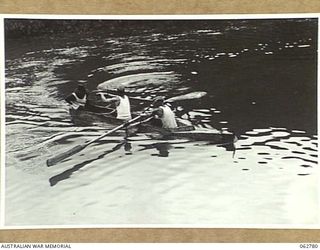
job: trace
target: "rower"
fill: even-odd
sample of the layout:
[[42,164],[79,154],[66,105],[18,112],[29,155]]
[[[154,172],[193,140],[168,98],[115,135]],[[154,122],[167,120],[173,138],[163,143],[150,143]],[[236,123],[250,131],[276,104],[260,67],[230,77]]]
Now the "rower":
[[162,128],[167,129],[173,129],[178,127],[177,124],[173,110],[171,109],[171,105],[168,103],[166,103],[163,97],[156,97],[152,105],[150,105],[154,108],[153,113],[154,117],[160,119],[162,123]]
[[71,108],[75,110],[82,109],[84,108],[87,102],[88,93],[84,85],[85,84],[80,83],[74,91],[74,92],[65,98],[65,101],[69,103],[71,106]]
[[125,92],[125,88],[121,86],[117,88],[117,95],[110,98],[106,98],[104,95],[104,93],[96,93],[101,96],[101,100],[104,102],[109,103],[114,103],[116,107],[116,118],[120,120],[126,121],[132,119],[131,114],[130,106],[130,102],[128,97]]

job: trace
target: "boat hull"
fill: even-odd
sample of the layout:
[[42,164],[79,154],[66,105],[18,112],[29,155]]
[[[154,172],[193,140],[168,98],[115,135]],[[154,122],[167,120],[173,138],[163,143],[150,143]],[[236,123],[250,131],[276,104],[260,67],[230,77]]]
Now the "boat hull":
[[[179,127],[176,129],[170,130],[164,129],[155,125],[151,122],[140,124],[136,126],[129,128],[129,134],[143,133],[152,139],[161,140],[187,139],[193,141],[206,141],[217,144],[234,143],[236,139],[235,135],[227,132],[223,133],[220,131],[215,129],[197,128],[189,124],[186,124],[186,121],[178,118],[177,120]],[[105,127],[107,129],[112,128],[115,126],[121,125],[123,121],[118,119],[114,116],[109,113],[97,113],[85,110],[74,110],[70,109],[70,114],[75,125],[80,126],[93,126],[97,125]],[[125,135],[123,130],[121,134]],[[134,117],[138,114],[133,114]]]
[[112,115],[111,111],[107,112],[103,113],[103,112],[99,113],[90,111],[83,109],[73,110],[75,109],[69,109],[69,111],[71,118],[72,122],[77,126],[90,126],[97,125],[101,126],[110,125],[119,125],[123,123],[121,120],[116,119],[116,117]]

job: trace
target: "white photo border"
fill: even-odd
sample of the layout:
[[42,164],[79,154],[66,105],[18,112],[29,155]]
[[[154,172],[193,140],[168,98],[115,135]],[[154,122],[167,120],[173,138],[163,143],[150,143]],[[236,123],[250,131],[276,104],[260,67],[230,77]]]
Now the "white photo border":
[[[99,20],[184,20],[232,20],[247,20],[254,19],[258,20],[271,19],[309,18],[314,18],[318,20],[318,35],[317,74],[317,128],[319,133],[320,129],[319,118],[319,102],[320,90],[318,84],[320,79],[319,52],[320,44],[319,27],[320,13],[298,13],[296,14],[221,14],[181,15],[75,15],[37,14],[0,14],[0,42],[1,46],[0,51],[0,91],[1,103],[0,101],[1,121],[1,163],[0,218],[0,229],[49,229],[103,228],[107,229],[116,228],[142,228],[146,229],[159,228],[202,228],[215,229],[219,228],[228,229],[234,229],[238,228],[245,229],[320,229],[320,223],[317,225],[294,224],[290,225],[285,224],[255,225],[238,224],[234,225],[214,224],[196,224],[192,225],[188,224],[113,224],[97,225],[93,224],[77,225],[58,225],[14,226],[5,226],[5,191],[6,183],[5,179],[6,174],[5,167],[5,83],[5,63],[4,24],[4,19],[42,19]],[[320,201],[320,174],[318,174],[318,199]],[[318,149],[318,163],[320,154]],[[318,136],[318,146],[320,140]],[[318,205],[320,209],[320,202]]]

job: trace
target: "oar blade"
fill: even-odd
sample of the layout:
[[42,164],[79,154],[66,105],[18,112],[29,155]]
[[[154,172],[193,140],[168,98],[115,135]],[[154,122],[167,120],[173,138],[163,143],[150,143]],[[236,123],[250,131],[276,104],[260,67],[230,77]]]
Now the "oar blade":
[[197,92],[193,92],[186,94],[178,96],[173,97],[166,100],[168,102],[181,101],[186,100],[197,99],[201,98],[207,94],[208,93],[203,91],[199,91]]
[[78,145],[71,149],[58,155],[47,160],[47,165],[48,167],[52,166],[65,159],[79,152],[89,145],[99,140],[108,135],[113,133],[118,130],[124,128],[124,127],[129,125],[143,116],[140,115],[138,116],[107,132],[96,138],[81,145]]
[[48,159],[47,161],[47,165],[48,167],[52,166],[65,159],[79,152],[84,149],[87,145],[88,144],[83,144],[85,145],[77,145],[77,146],[72,148],[69,150],[58,155]]

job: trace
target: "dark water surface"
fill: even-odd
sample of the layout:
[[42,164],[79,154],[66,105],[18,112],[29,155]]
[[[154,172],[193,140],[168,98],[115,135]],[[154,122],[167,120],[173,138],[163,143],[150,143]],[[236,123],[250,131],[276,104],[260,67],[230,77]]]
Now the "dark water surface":
[[[130,21],[124,21],[118,26],[119,31],[95,30],[82,34],[68,33],[9,39],[6,43],[6,142],[7,162],[6,221],[7,225],[48,224],[223,224],[267,224],[318,223],[317,204],[318,149],[317,120],[317,19],[291,19],[287,20],[260,20],[206,21],[202,28],[200,21],[183,21],[169,27],[159,21],[145,22],[142,28],[136,20],[136,31]],[[206,91],[208,95],[199,100],[190,100],[176,103],[180,116],[198,126],[234,132],[239,140],[231,147],[218,147],[205,142],[190,142],[186,141],[160,142],[141,137],[133,138],[129,145],[120,137],[107,138],[55,167],[49,168],[45,167],[45,160],[55,154],[101,134],[105,126],[77,127],[71,122],[66,105],[63,100],[76,87],[78,79],[85,81],[90,91],[104,86],[111,87],[125,83],[133,96],[144,97],[161,95],[169,97],[195,91]],[[22,208],[16,206],[22,201],[27,205]],[[23,178],[18,186],[16,178]],[[38,189],[43,188],[45,195]]]

